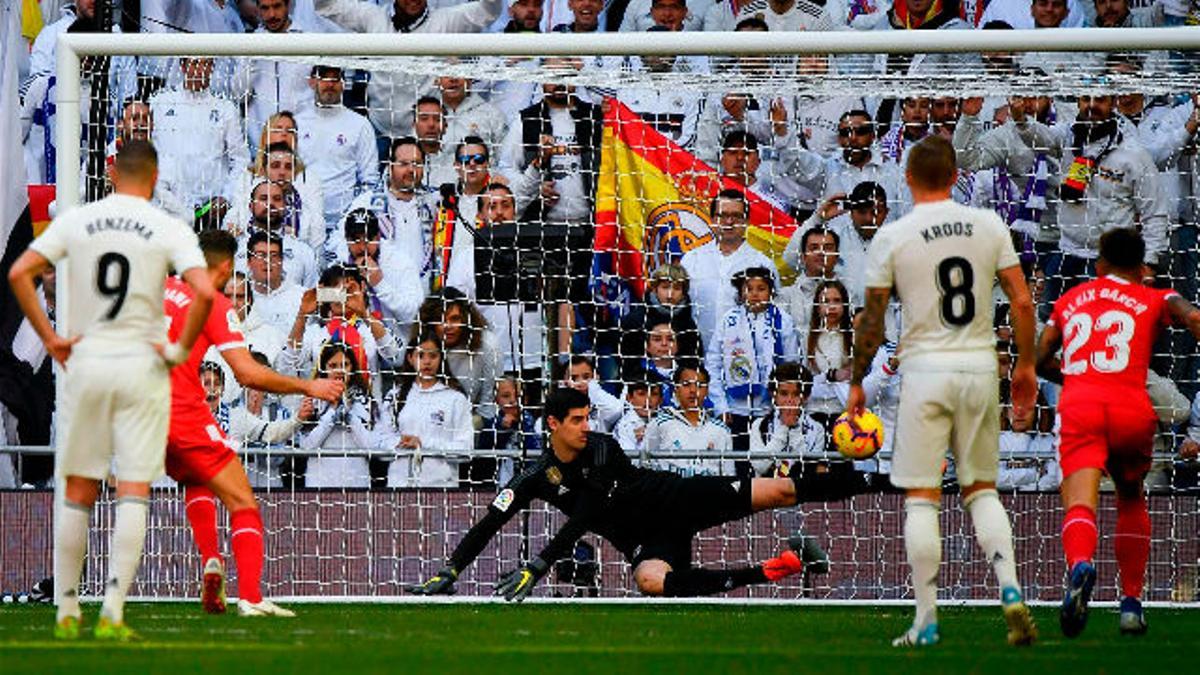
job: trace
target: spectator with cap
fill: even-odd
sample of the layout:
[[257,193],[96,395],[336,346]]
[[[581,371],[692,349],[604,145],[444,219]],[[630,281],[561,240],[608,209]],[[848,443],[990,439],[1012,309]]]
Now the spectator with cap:
[[693,304],[693,315],[700,333],[703,347],[707,352],[720,319],[735,306],[737,299],[736,289],[729,283],[735,274],[750,267],[760,267],[772,270],[774,289],[779,287],[778,275],[771,260],[750,245],[746,240],[749,212],[749,205],[744,193],[735,189],[725,189],[713,198],[710,204],[710,214],[717,239],[687,251],[679,265],[688,273],[689,291]]
[[505,33],[536,33],[541,32],[541,25],[544,13],[543,0],[506,0],[508,20],[499,31]]
[[[262,180],[252,188],[249,201],[249,222],[244,224],[231,222],[227,217],[226,228],[238,234],[239,250],[243,252],[248,251],[249,238],[256,231],[269,232],[278,236],[283,248],[281,261],[288,278],[303,286],[315,284],[319,271],[316,256],[308,245],[289,232],[286,224],[293,219],[289,207],[289,184]],[[236,216],[236,211],[230,211],[231,217]]]
[[315,104],[297,115],[302,157],[307,165],[320,177],[324,190],[324,215],[327,231],[334,230],[356,195],[374,189],[379,180],[378,155],[374,131],[367,119],[346,107],[342,101],[344,88],[343,71],[339,66],[315,65],[308,80],[314,94]]
[[[350,32],[398,34],[413,33],[479,33],[492,24],[504,9],[505,0],[480,0],[453,6],[431,7],[428,0],[396,0],[392,3],[378,3],[368,0],[315,0],[315,8],[319,14]],[[376,71],[371,73],[371,83],[368,89],[368,110],[375,125],[382,135],[393,138],[408,135],[414,131],[413,120],[409,114],[421,88],[420,77],[398,72]]]

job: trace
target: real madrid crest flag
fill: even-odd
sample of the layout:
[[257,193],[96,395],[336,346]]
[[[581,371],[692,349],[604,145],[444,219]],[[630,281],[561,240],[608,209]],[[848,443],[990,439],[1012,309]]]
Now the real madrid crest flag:
[[661,134],[629,108],[615,99],[607,100],[596,200],[596,219],[592,289],[598,303],[618,317],[623,315],[630,302],[641,297],[644,277],[660,264],[676,262],[691,248],[715,244],[708,213],[710,200],[723,188],[744,190],[751,205],[747,241],[774,260],[782,273],[786,271],[781,255],[797,224],[790,215],[745,186],[718,175],[717,171]]

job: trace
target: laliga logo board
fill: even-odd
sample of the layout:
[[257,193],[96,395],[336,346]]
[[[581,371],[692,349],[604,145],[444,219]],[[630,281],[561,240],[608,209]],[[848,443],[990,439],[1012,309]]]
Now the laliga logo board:
[[713,241],[714,237],[708,215],[694,204],[683,202],[665,202],[646,215],[646,235],[644,248],[646,271],[650,272],[662,264],[678,263],[686,252]]

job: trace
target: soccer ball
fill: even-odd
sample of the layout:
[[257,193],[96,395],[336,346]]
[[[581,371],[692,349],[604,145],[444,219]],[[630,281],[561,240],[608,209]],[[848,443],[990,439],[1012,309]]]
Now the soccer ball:
[[833,441],[838,451],[846,457],[859,460],[869,458],[876,454],[882,446],[884,437],[884,431],[882,423],[878,416],[868,410],[864,411],[852,421],[848,413],[844,413],[838,417],[832,431]]

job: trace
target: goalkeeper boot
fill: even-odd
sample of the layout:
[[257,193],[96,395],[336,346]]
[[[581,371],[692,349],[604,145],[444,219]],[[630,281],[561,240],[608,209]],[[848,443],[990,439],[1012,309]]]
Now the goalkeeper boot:
[[1002,592],[1002,604],[1003,612],[1008,629],[1007,640],[1010,645],[1019,646],[1027,646],[1033,644],[1038,636],[1031,612],[1023,600],[1020,590],[1013,588],[1005,588]]
[[66,616],[56,622],[54,630],[54,638],[60,640],[75,640],[79,638],[80,632],[80,617],[72,616]]
[[762,565],[763,574],[768,580],[775,582],[804,571],[804,564],[798,555],[793,550],[786,550],[776,557],[765,561]]
[[252,603],[245,599],[240,599],[238,603],[238,608],[240,616],[247,617],[254,617],[271,616],[288,618],[295,617],[295,613],[279,606],[264,597],[259,603]]
[[225,568],[221,559],[213,557],[207,560],[204,566],[202,585],[201,603],[205,611],[210,614],[222,614],[226,612],[226,585]]
[[936,645],[940,640],[940,635],[937,623],[931,623],[919,629],[915,625],[903,634],[892,641],[892,646],[897,647],[924,647]]
[[106,617],[101,616],[94,630],[94,637],[98,640],[124,643],[141,641],[142,637],[127,625],[123,622],[113,622]]
[[816,574],[827,574],[830,568],[829,556],[820,546],[815,537],[809,536],[801,532],[797,533],[788,538],[788,545],[802,560],[808,572]]
[[1088,617],[1088,605],[1096,580],[1096,570],[1090,562],[1082,561],[1073,566],[1070,572],[1067,593],[1062,603],[1060,611],[1060,626],[1064,635],[1069,638],[1073,638],[1079,635],[1085,628]]
[[1119,629],[1121,635],[1144,635],[1147,631],[1147,624],[1145,620],[1142,605],[1139,599],[1134,597],[1126,597],[1121,600],[1120,609]]

